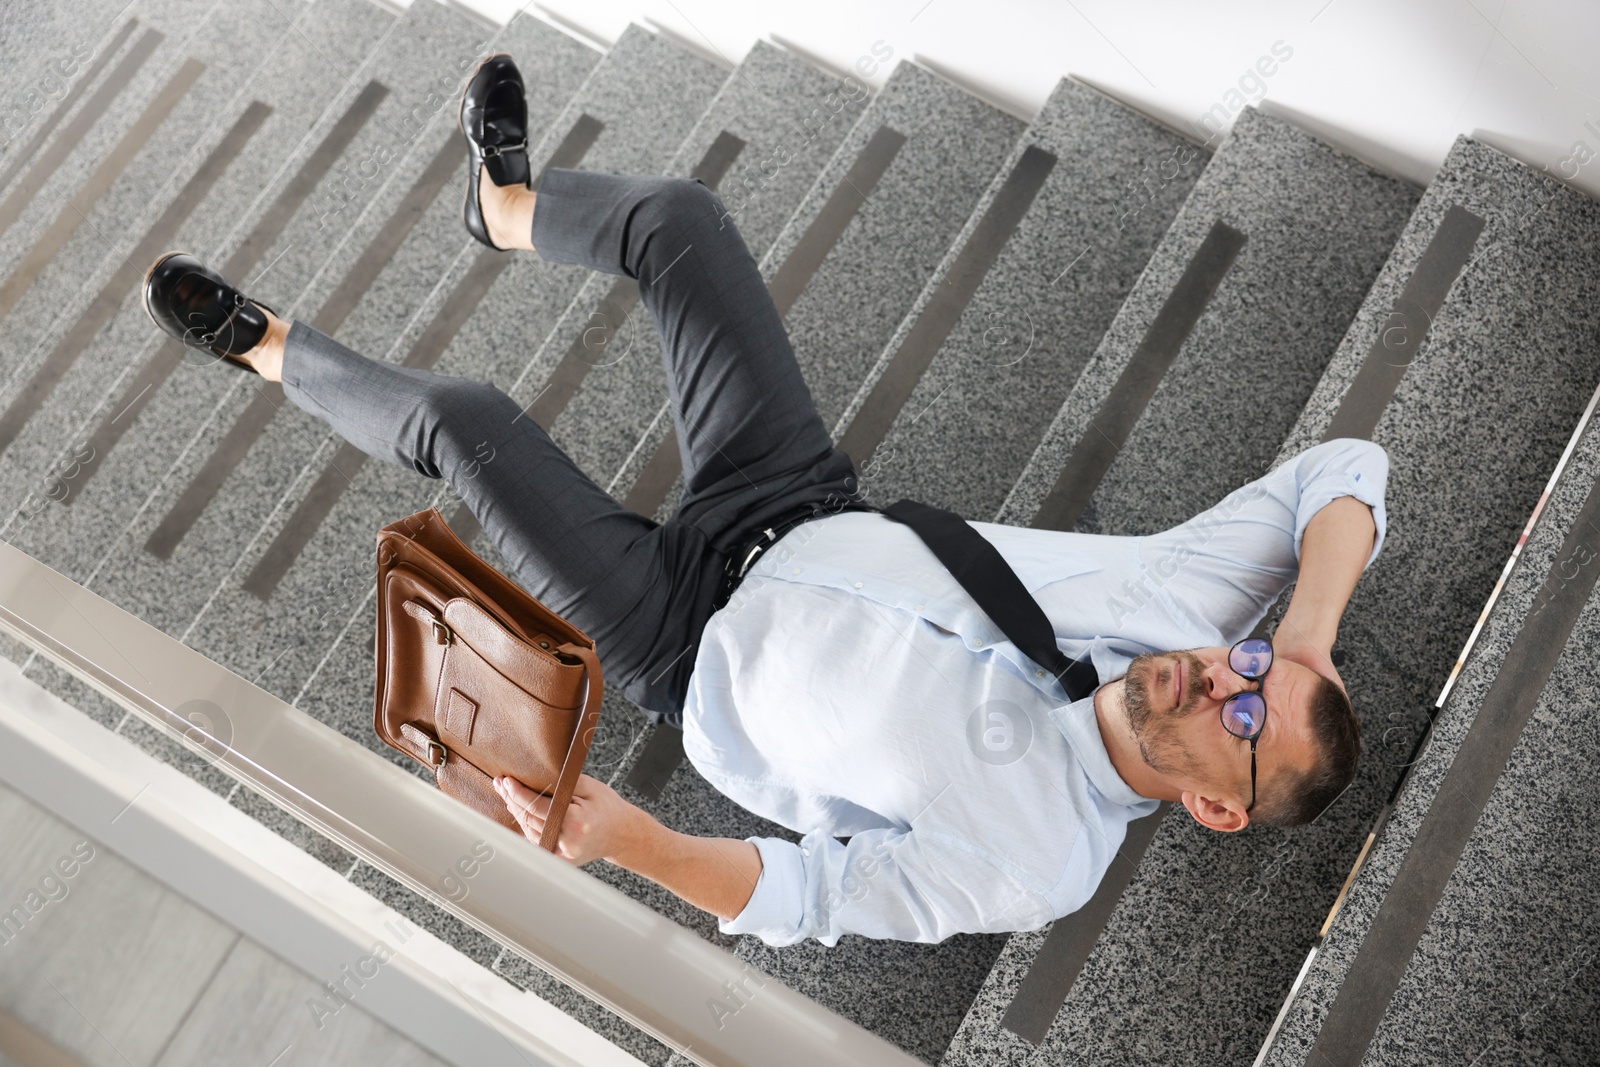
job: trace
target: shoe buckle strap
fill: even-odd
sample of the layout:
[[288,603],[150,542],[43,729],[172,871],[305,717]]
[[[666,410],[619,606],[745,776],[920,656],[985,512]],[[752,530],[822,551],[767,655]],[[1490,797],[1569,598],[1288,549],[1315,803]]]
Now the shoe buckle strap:
[[482,150],[483,159],[495,158],[508,152],[525,151],[528,143],[524,140],[513,144],[501,145],[483,145]]

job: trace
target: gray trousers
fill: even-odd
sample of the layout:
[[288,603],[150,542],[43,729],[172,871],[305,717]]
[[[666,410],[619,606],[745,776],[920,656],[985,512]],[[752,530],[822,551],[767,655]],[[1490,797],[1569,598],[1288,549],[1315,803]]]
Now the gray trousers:
[[665,525],[629,510],[593,481],[511,398],[491,384],[365,358],[302,322],[292,324],[282,365],[285,395],[366,453],[429,478],[446,478],[482,525],[521,587],[595,639],[606,682],[642,708],[678,724],[700,636],[722,584],[726,559],[776,516],[802,505],[858,495],[856,473],[850,458],[833,446],[753,258],[715,194],[697,180],[631,177],[553,169],[541,180],[532,227],[532,241],[543,258],[634,278],[661,340],[685,488],[679,510]]

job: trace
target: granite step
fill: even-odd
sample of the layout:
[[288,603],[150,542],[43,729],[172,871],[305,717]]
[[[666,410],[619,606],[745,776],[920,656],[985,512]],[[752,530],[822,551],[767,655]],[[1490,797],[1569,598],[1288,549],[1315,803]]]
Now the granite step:
[[[376,202],[379,192],[407,182],[436,150],[435,137],[456,121],[436,81],[449,56],[467,65],[487,46],[488,29],[430,0],[415,4],[399,21],[364,0],[323,1],[306,9],[313,33],[327,39],[305,49],[306,70],[283,69],[286,92],[298,96],[325,71],[325,93],[372,101],[374,84],[383,90],[374,110],[291,218],[240,284],[284,315],[295,316],[302,296],[314,310],[323,294],[307,292],[326,268],[350,263],[389,216]],[[74,536],[62,539],[82,560],[68,569],[94,575],[89,585],[170,633],[183,637],[210,595],[237,560],[237,543],[222,553],[202,536],[185,540],[170,560],[153,557],[144,547],[150,534],[241,411],[257,398],[264,383],[194,355],[159,389],[146,394],[148,408],[104,461],[106,469],[90,481],[56,521],[74,524]],[[226,536],[238,542],[242,522],[261,523],[272,505],[259,484],[239,493],[227,482],[202,511],[202,531],[221,524]],[[324,58],[347,33],[339,23],[344,14],[365,20],[379,18],[392,27],[364,69],[344,70]],[[256,226],[248,219],[238,225],[211,261],[223,265]],[[135,340],[151,351],[168,344],[139,312]],[[261,211],[275,201],[258,187],[246,193]],[[334,126],[349,113],[349,105],[333,107],[326,121]],[[292,160],[283,167],[285,180],[299,173],[299,164]],[[306,150],[316,150],[326,140],[314,130]],[[291,470],[278,475],[285,486],[294,478]],[[128,373],[114,392],[127,392]],[[321,443],[320,433],[306,451]]]
[[[1242,114],[1199,181],[998,513],[998,522],[1119,535],[1144,535],[1179,524],[1274,465],[1282,441],[1306,403],[1417,201],[1418,191],[1330,148],[1291,123],[1250,110]],[[1132,826],[1121,856],[1089,905],[1054,925],[1013,937],[951,1050],[950,1063],[978,1063],[999,1056],[1019,1057],[1061,1028],[1086,1041],[1075,1007],[1083,998],[1106,998],[1113,950],[1119,967],[1142,971],[1144,957],[1123,949],[1121,928],[1101,927],[1129,904],[1122,886],[1141,884],[1140,851],[1163,817],[1160,813]],[[1217,1039],[1187,1018],[1171,1023],[1195,1042]],[[1239,841],[1212,842],[1185,831],[1189,849],[1226,850]],[[1188,960],[1194,927],[1175,937],[1173,950]],[[1074,1044],[1078,1056],[1106,1056],[1109,1035],[1086,1051]],[[1249,418],[1218,416],[1248,406]]]
[[[255,110],[239,132],[249,135],[231,142],[227,138],[252,101],[238,90],[269,53],[273,35],[265,26],[250,27],[236,45],[213,44],[207,28],[218,22],[231,27],[234,14],[197,0],[146,0],[135,49],[151,52],[109,103],[111,111],[88,129],[6,231],[0,246],[7,268],[0,295],[7,328],[0,343],[5,372],[0,394],[8,455],[3,477],[14,478],[32,449],[16,443],[18,431],[42,412],[16,403],[60,339],[83,312],[181,190],[219,149],[214,161],[225,169],[249,143],[270,111]],[[260,11],[239,13],[261,20]]]
[[[0,189],[5,195],[0,204],[0,234],[7,230],[26,206],[40,193],[88,130],[103,119],[118,95],[125,90],[164,36],[147,30],[135,36],[140,27],[136,18],[128,17],[102,41],[94,43],[82,54],[57,60],[45,75],[42,100],[36,96],[32,114],[15,107],[7,117],[6,143],[0,157]],[[94,95],[84,96],[92,87]]]
[[1276,1065],[1333,1062],[1590,1063],[1600,1058],[1595,969],[1600,943],[1592,919],[1600,908],[1592,867],[1599,817],[1591,771],[1600,757],[1600,735],[1592,723],[1594,650],[1600,646],[1600,559],[1600,424],[1593,421],[1598,391],[1508,565],[1471,644],[1441,698],[1425,743],[1375,829],[1378,838],[1310,957],[1276,1034],[1257,1062]]
[[[115,398],[116,383],[150,353],[158,340],[134,292],[142,272],[157,253],[180,243],[203,249],[226,238],[272,186],[278,160],[294,153],[321,116],[340,113],[353,92],[334,70],[310,82],[327,90],[316,97],[304,96],[305,84],[271,73],[311,54],[311,49],[270,3],[215,5],[186,0],[143,0],[131,11],[141,27],[132,49],[155,37],[157,47],[51,178],[74,197],[75,230],[54,250],[5,319],[0,351],[8,375],[1,401],[16,435],[0,465],[0,482],[21,506],[7,517],[3,536],[80,581],[89,576],[123,523],[88,523],[56,504],[83,458],[87,434]],[[343,39],[330,39],[322,52],[357,65],[394,17],[350,0],[329,7],[350,25]],[[53,219],[65,213],[52,196],[36,198],[6,235],[6,254],[14,269],[24,255],[17,242],[33,241],[44,229],[30,231],[30,219],[45,208]],[[131,126],[144,123],[142,141],[114,175],[103,173],[104,157],[126,147]],[[309,7],[288,9],[304,19]]]
[[[1054,1024],[1036,1050],[993,1030],[966,1048],[973,1062],[1014,1062],[1043,1051],[1066,1060],[1237,1062],[1256,1054],[1365,839],[1410,758],[1452,662],[1585,402],[1600,379],[1591,291],[1599,267],[1595,204],[1483,144],[1462,138],[1424,194],[1274,463],[1336,436],[1371,437],[1389,453],[1388,541],[1353,597],[1341,627],[1342,675],[1356,701],[1368,747],[1357,779],[1345,796],[1311,826],[1289,833],[1260,828],[1225,840],[1172,816],[1162,821]],[[1110,1002],[1164,1005],[1160,1010],[1111,1012]],[[1239,909],[1240,893],[1271,907]],[[1362,693],[1386,693],[1382,707],[1362,699]],[[1517,339],[1541,336],[1535,349]]]
[[[861,480],[868,499],[882,506],[906,496],[986,522],[996,513],[1177,214],[1211,153],[1082,83],[1064,78],[1001,169],[937,274],[950,281],[925,289],[839,421],[840,447],[873,472]],[[985,223],[1018,193],[1012,175],[1031,157],[1045,173],[1036,195],[1008,234]],[[985,253],[991,258],[987,273],[964,281]]]
[[[1580,780],[1593,759],[1594,735],[1570,717],[1591,704],[1594,633],[1596,425],[1589,420],[1558,481],[1540,494],[1558,451],[1600,376],[1600,312],[1591,298],[1600,275],[1600,205],[1476,140],[1459,138],[1361,316],[1366,339],[1387,325],[1429,327],[1421,349],[1400,354],[1405,374],[1372,434],[1391,455],[1391,544],[1377,563],[1382,583],[1359,589],[1348,618],[1346,681],[1405,685],[1408,699],[1382,726],[1373,781],[1340,829],[1335,879],[1345,878],[1368,832],[1379,834],[1286,1011],[1265,1063],[1301,1063],[1313,1047],[1348,1050],[1351,1062],[1398,1062],[1425,1041],[1431,1059],[1488,1062],[1587,1062],[1595,1056],[1592,926],[1571,925],[1594,911],[1587,863],[1591,801]],[[1352,343],[1336,359],[1289,445],[1312,439],[1371,407],[1344,400],[1371,378],[1362,346]],[[1448,298],[1436,307],[1419,281],[1445,232],[1466,211],[1484,222]],[[1464,665],[1457,657],[1497,576],[1504,582]],[[1366,946],[1372,930],[1388,964],[1379,974]],[[1347,1004],[1339,988],[1353,979],[1369,1003]],[[1532,513],[1537,523],[1518,549],[1519,517]],[[1309,935],[1335,902],[1325,895]],[[1390,898],[1416,901],[1397,917]]]
[[[98,272],[89,281],[101,294],[82,317],[68,308],[69,330],[45,337],[45,347],[69,355],[67,343],[82,334],[80,350],[0,463],[0,483],[22,485],[18,498],[37,487],[36,504],[4,531],[10,541],[81,583],[96,587],[136,512],[222,392],[208,366],[181,363],[171,393],[199,390],[202,397],[177,413],[159,403],[150,418],[134,421],[121,394],[166,341],[149,322],[136,291],[144,270],[160,251],[181,246],[218,261],[247,243],[257,218],[279,204],[302,164],[340,123],[358,117],[376,91],[359,67],[395,21],[394,15],[361,0],[331,0],[290,9],[301,19],[320,18],[324,39],[312,47],[302,27],[283,24],[269,0],[215,9],[209,18],[166,0],[139,8],[140,19],[185,46],[185,63],[205,63],[199,80],[179,102],[125,177],[102,197],[102,208],[116,211],[119,200],[142,194],[166,215],[187,206],[189,215],[173,232],[154,244],[128,205],[120,205],[145,248],[136,254],[75,238],[57,254],[11,319],[25,314],[27,302],[48,297],[51,285],[67,285],[66,271]],[[258,123],[226,168],[195,166],[241,115]],[[88,450],[96,428],[110,420],[134,430],[132,445],[105,459]],[[90,456],[113,469],[100,488],[64,507],[59,501],[72,497]],[[105,592],[154,622],[167,585],[158,586],[153,597],[123,594],[113,582]],[[82,328],[97,306],[109,324],[96,334]],[[118,221],[90,216],[85,230],[91,238]],[[262,64],[257,72],[231,53],[241,47]],[[215,179],[202,197],[195,198],[195,174]],[[255,248],[249,258],[261,261],[266,250]]]
[[0,24],[0,53],[8,58],[0,72],[0,186],[2,192],[18,174],[18,166],[41,147],[37,137],[69,118],[83,98],[83,91],[105,75],[105,60],[114,58],[138,29],[137,17],[125,0],[91,0],[69,5],[50,0],[17,0],[7,5],[6,17]]

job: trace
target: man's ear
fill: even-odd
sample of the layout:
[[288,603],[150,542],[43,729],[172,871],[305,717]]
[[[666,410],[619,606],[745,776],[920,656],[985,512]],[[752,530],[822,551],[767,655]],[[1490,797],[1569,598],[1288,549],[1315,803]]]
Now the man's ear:
[[1249,824],[1249,817],[1243,808],[1234,801],[1212,799],[1188,790],[1181,793],[1180,800],[1194,819],[1202,825],[1220,832],[1235,832],[1243,829]]

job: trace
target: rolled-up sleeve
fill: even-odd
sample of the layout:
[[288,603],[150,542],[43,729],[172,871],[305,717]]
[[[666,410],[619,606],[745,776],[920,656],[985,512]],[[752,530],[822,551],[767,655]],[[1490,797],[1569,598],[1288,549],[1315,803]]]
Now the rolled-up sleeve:
[[1367,440],[1340,438],[1308,449],[1283,466],[1293,470],[1296,495],[1294,527],[1294,552],[1298,561],[1306,526],[1323,507],[1342,496],[1353,496],[1371,508],[1377,534],[1366,565],[1376,559],[1386,533],[1384,498],[1388,469],[1388,456],[1381,446]]
[[954,837],[932,832],[879,829],[857,833],[845,844],[821,832],[808,833],[798,845],[776,838],[749,838],[761,854],[763,869],[749,902],[739,915],[718,925],[724,934],[749,934],[777,947],[812,938],[832,947],[845,932],[867,937],[935,943],[957,933],[1032,930],[1080,905],[1101,874],[1088,849],[1070,848],[1071,858],[1057,872],[1054,884],[1045,885],[1004,859]]
[[1297,574],[1305,529],[1318,512],[1338,497],[1351,496],[1370,506],[1377,533],[1366,564],[1377,557],[1387,533],[1384,500],[1389,458],[1379,444],[1343,437],[1306,449],[1182,525],[1139,540],[1138,553],[1141,570],[1191,625],[1212,624],[1223,634],[1250,629]]

